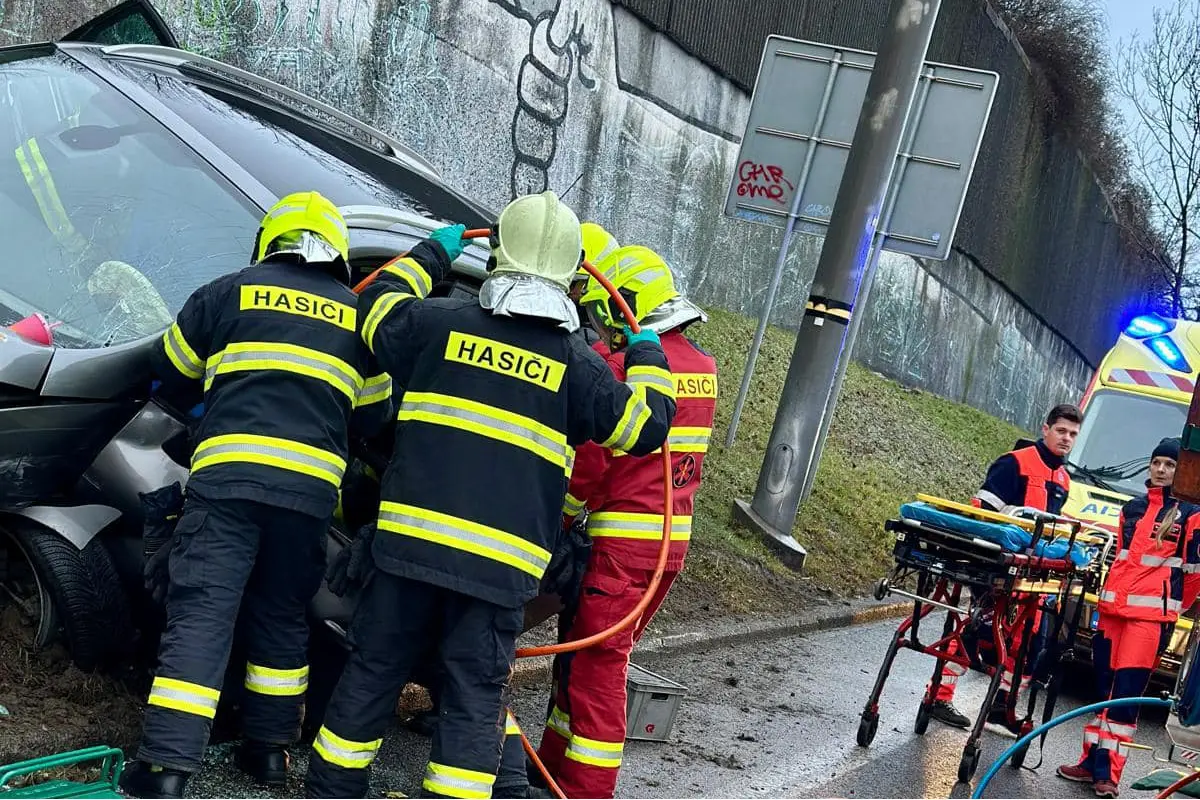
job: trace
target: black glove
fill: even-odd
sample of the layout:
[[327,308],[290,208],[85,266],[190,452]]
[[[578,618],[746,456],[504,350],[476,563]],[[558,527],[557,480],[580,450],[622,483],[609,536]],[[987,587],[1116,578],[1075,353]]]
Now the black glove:
[[163,604],[169,583],[168,565],[170,553],[178,540],[176,528],[185,498],[180,483],[176,482],[152,492],[140,494],[144,519],[143,546],[144,565],[143,569],[144,585],[156,604]]
[[326,578],[330,591],[335,595],[342,598],[350,587],[364,588],[369,582],[374,570],[374,564],[371,550],[376,526],[372,523],[361,527],[355,539],[338,553],[326,573]]

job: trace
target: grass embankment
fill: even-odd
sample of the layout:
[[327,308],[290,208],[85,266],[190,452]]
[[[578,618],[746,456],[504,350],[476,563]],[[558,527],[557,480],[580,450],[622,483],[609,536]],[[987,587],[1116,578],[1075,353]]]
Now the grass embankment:
[[1023,435],[1019,429],[975,409],[893,382],[854,363],[850,364],[811,497],[800,509],[793,535],[809,552],[802,577],[784,567],[751,532],[734,523],[732,500],[752,496],[794,344],[794,334],[778,328],[768,329],[733,448],[725,449],[724,442],[756,322],[750,318],[713,310],[708,324],[691,329],[695,339],[718,360],[720,377],[717,425],[705,463],[705,478],[699,493],[690,560],[666,609],[669,615],[691,616],[697,603],[702,611],[766,611],[792,608],[805,596],[817,592],[839,596],[859,595],[890,569],[892,538],[881,525],[919,491],[965,501],[977,488],[988,464]]

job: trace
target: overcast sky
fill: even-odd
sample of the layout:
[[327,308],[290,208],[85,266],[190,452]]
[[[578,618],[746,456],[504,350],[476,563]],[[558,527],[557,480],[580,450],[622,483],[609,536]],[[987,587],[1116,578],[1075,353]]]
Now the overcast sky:
[[[1168,8],[1174,5],[1175,0],[1105,0],[1108,16],[1110,54],[1114,52],[1118,42],[1129,38],[1133,33],[1137,32],[1147,38],[1153,31],[1153,11],[1157,8]],[[1119,108],[1128,121],[1132,115],[1124,102],[1114,97]]]

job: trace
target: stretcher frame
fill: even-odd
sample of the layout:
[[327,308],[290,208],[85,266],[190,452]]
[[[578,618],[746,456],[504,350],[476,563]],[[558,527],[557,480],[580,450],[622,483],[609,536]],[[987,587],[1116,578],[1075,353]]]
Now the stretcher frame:
[[[1065,624],[1071,642],[1080,622],[1081,604],[1074,604],[1069,622],[1064,599],[1074,592],[1095,590],[1099,580],[1098,565],[1112,545],[1112,533],[1069,518],[1042,513],[1029,518],[999,514],[920,494],[917,498],[939,508],[979,520],[1017,525],[1031,533],[1032,543],[1022,552],[1007,551],[1003,545],[934,524],[902,517],[885,522],[885,529],[895,534],[895,566],[890,576],[877,583],[875,597],[880,600],[892,594],[913,600],[913,608],[892,637],[860,719],[857,737],[859,746],[869,747],[879,727],[879,701],[897,655],[904,648],[936,658],[932,677],[917,712],[913,732],[922,736],[928,729],[933,704],[942,681],[943,666],[951,662],[968,669],[984,669],[992,674],[986,696],[964,745],[958,772],[959,780],[968,784],[979,766],[982,738],[988,715],[1000,687],[1012,633],[1023,628],[1024,636],[1014,659],[1014,679],[1018,684],[1028,662],[1038,611],[1054,615],[1050,647],[1056,646]],[[984,612],[992,610],[992,643],[996,667],[984,667],[966,646],[966,634],[981,627]],[[921,624],[935,609],[947,611],[939,639],[927,643],[920,639]],[[1102,554],[1084,567],[1077,567],[1069,558],[1075,542],[1102,545]],[[1068,554],[1058,559],[1035,555],[1039,543],[1046,544],[1066,531]],[[1065,663],[1073,657],[1073,645],[1060,650],[1047,669],[1047,684],[1060,680]],[[1020,720],[1022,735],[1032,730],[1038,684],[1031,681],[1025,716]],[[1015,720],[1019,692],[1008,692],[1009,718]],[[1027,748],[1014,757],[1013,766],[1022,766]],[[915,582],[915,592],[901,588]],[[962,605],[965,588],[969,604]]]

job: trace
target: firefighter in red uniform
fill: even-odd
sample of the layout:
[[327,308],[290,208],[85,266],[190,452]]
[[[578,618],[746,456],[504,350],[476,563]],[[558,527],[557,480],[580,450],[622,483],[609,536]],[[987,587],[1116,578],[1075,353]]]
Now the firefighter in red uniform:
[[[1000,457],[990,467],[982,487],[972,499],[972,505],[1010,515],[1024,507],[1055,514],[1061,513],[1069,492],[1070,480],[1065,467],[1065,459],[1073,447],[1082,422],[1082,412],[1073,404],[1060,404],[1050,411],[1043,426],[1041,439],[1032,445],[1019,448]],[[1004,671],[1000,688],[988,718],[988,729],[1008,735],[1018,735],[1019,727],[1007,715],[1008,693],[1013,690],[1015,659],[1023,638],[1023,629],[1014,632],[1012,641],[1007,644],[1007,658],[1001,667]],[[958,664],[946,664],[931,712],[932,718],[955,727],[968,728],[970,719],[954,707],[953,701],[957,680],[966,670]],[[1029,678],[1028,666],[1034,660],[1032,651],[1028,656],[1017,690],[1028,686]],[[1034,622],[1035,632],[1040,622],[1040,612]]]
[[[1153,451],[1149,467],[1148,494],[1128,501],[1121,511],[1119,549],[1102,587],[1098,604],[1099,618],[1092,648],[1098,695],[1108,699],[1141,696],[1165,651],[1178,615],[1193,604],[1200,589],[1200,508],[1176,501],[1171,492],[1180,446],[1180,439],[1164,439]],[[1129,743],[1137,730],[1138,706],[1127,706],[1103,710],[1084,730],[1083,755],[1078,763],[1059,766],[1056,774],[1070,781],[1092,783],[1097,797],[1116,797]]]
[[[671,549],[663,580],[637,624],[595,646],[559,657],[555,666],[556,696],[538,754],[568,797],[609,798],[614,794],[626,733],[626,676],[630,653],[665,598],[672,583],[682,569],[691,533],[693,507],[715,414],[717,388],[716,361],[687,338],[683,331],[690,323],[707,320],[703,312],[676,292],[670,270],[662,258],[644,246],[619,247],[597,266],[611,279],[643,327],[658,332],[673,373],[677,412],[669,434],[674,485]],[[586,507],[592,552],[567,640],[576,640],[602,631],[626,616],[645,595],[656,566],[663,525],[663,468],[658,453],[639,458],[621,456],[592,444],[579,448],[564,511],[569,519]],[[623,319],[603,287],[593,280],[580,301],[604,340],[596,345],[620,380],[624,374],[624,344],[618,336]]]

